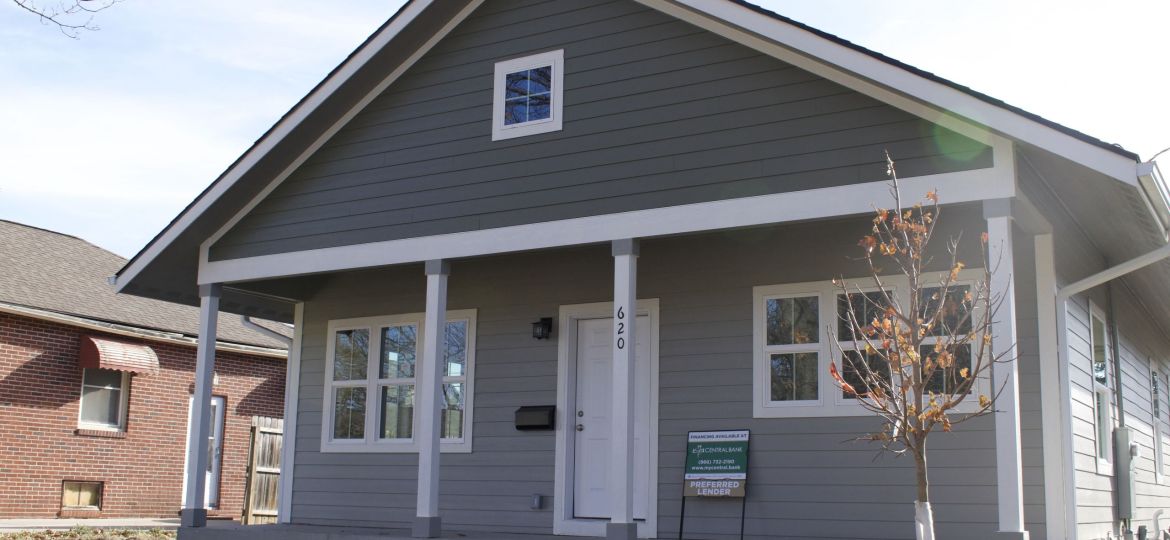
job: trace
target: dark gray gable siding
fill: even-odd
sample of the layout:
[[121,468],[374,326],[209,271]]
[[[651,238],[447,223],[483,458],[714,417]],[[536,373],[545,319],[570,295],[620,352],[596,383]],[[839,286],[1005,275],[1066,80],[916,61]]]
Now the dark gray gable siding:
[[[888,148],[905,176],[990,167],[990,148],[836,84],[631,1],[580,0],[576,1],[495,0],[484,4],[326,144],[211,249],[211,259],[218,260],[499,227],[885,179],[882,152]],[[565,122],[563,131],[496,142],[491,141],[492,72],[496,61],[562,48],[565,52]]]

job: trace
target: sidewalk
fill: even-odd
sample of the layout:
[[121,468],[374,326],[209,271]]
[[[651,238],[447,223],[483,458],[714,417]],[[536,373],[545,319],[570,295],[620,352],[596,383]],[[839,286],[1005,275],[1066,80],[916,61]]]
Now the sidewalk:
[[81,526],[90,528],[143,529],[161,529],[170,530],[177,529],[179,525],[179,518],[125,518],[123,519],[0,519],[0,533],[10,533],[30,531],[57,530],[66,530]]

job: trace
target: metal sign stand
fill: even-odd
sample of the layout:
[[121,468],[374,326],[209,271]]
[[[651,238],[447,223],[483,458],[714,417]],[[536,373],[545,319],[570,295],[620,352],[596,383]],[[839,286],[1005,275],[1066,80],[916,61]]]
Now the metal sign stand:
[[[684,533],[685,513],[687,497],[686,492],[687,485],[685,478],[682,485],[678,540],[684,540]],[[739,535],[739,539],[743,540],[745,529],[747,489],[745,480],[744,489],[744,495],[741,499],[741,517]],[[745,455],[745,472],[750,464],[750,453]],[[695,432],[688,432],[688,442],[690,439],[690,435]],[[736,431],[747,431],[750,435],[750,430],[733,430]]]

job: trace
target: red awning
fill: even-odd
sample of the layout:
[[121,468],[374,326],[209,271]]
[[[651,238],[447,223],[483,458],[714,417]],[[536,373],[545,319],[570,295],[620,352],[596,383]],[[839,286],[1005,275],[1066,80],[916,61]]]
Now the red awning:
[[104,337],[83,336],[81,341],[80,368],[99,368],[130,372],[143,375],[156,375],[159,371],[159,362],[156,354],[149,346],[112,340]]

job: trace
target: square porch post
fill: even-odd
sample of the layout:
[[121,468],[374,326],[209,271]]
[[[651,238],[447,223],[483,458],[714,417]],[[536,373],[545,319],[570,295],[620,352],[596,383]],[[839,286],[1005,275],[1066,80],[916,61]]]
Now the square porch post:
[[422,356],[418,365],[418,384],[415,405],[420,408],[416,433],[419,443],[418,466],[417,511],[411,536],[419,538],[434,538],[439,536],[441,531],[441,519],[439,515],[440,433],[442,384],[444,364],[447,292],[449,265],[445,260],[430,260],[425,263],[427,282],[424,323],[421,344]]
[[990,293],[1001,302],[992,324],[993,341],[991,349],[993,358],[1002,357],[1010,361],[992,365],[992,392],[1000,392],[995,402],[995,423],[997,494],[999,521],[998,538],[1017,540],[1029,540],[1029,535],[1025,528],[1022,494],[1022,469],[1018,371],[1013,246],[1013,225],[1009,207],[998,205],[985,205],[985,217],[987,222],[989,261],[995,271],[991,276]]
[[207,515],[205,489],[206,472],[208,463],[208,441],[211,429],[210,404],[214,373],[219,303],[222,291],[221,284],[209,284],[198,287],[201,300],[193,398],[191,416],[188,429],[187,467],[186,490],[181,515],[181,527],[205,527]]
[[634,469],[634,417],[635,411],[634,398],[636,335],[636,280],[639,245],[637,239],[614,240],[612,247],[615,268],[613,314],[614,332],[612,372],[612,395],[611,476],[610,480],[611,518],[607,526],[607,540],[631,540],[637,538],[637,529],[633,513]]

